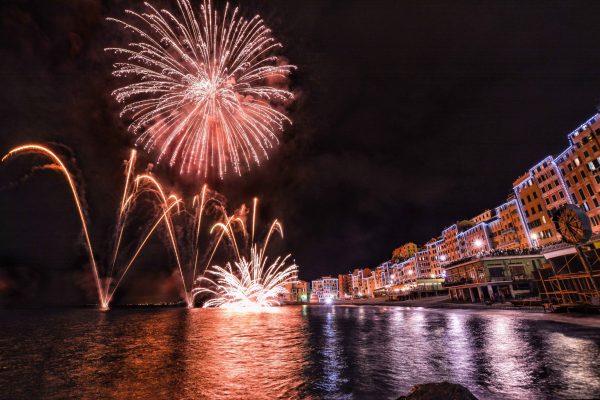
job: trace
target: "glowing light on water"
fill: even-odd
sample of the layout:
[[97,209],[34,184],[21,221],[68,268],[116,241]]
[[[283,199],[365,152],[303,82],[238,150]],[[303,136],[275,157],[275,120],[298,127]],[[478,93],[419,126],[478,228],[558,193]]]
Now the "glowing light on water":
[[145,3],[147,10],[143,13],[125,11],[136,21],[131,23],[111,18],[137,38],[125,48],[107,48],[126,60],[115,64],[114,76],[136,80],[112,92],[118,102],[124,104],[121,115],[131,117],[130,131],[137,136],[137,144],[156,154],[158,163],[165,160],[172,166],[179,164],[179,174],[193,174],[206,176],[213,167],[222,178],[230,165],[234,172],[241,175],[241,166],[250,167],[253,162],[259,165],[261,158],[268,158],[267,150],[279,142],[277,135],[290,120],[280,109],[293,99],[293,94],[285,87],[289,74],[296,68],[273,54],[283,46],[273,38],[270,31],[258,15],[248,20],[242,17],[238,9],[233,9],[227,4],[222,14],[214,10],[210,1],[204,1],[197,14],[188,0],[178,0],[179,16]]

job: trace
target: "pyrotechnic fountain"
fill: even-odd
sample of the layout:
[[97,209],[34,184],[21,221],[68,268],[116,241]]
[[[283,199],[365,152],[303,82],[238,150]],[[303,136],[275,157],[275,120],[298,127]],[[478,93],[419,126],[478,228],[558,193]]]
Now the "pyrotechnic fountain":
[[[233,262],[228,262],[225,267],[211,266],[205,271],[213,278],[208,278],[203,275],[197,280],[200,285],[207,283],[208,287],[201,287],[194,289],[193,295],[208,294],[213,297],[204,303],[204,307],[219,307],[238,310],[259,310],[279,304],[279,295],[286,292],[284,285],[290,281],[297,273],[297,266],[293,264],[287,265],[290,254],[284,257],[278,257],[269,265],[266,253],[273,232],[278,232],[283,238],[283,230],[281,225],[276,219],[271,225],[263,244],[259,247],[254,241],[257,199],[254,199],[249,255],[240,255],[234,231],[229,224],[218,223],[212,229],[219,228],[233,243],[237,253],[237,260]],[[246,238],[248,233],[244,231]]]
[[[219,202],[213,197],[207,198],[208,188],[204,186],[200,195],[194,197],[194,203],[196,210],[193,223],[189,226],[195,231],[194,240],[194,268],[190,280],[189,289],[186,281],[184,267],[180,259],[180,247],[173,223],[173,215],[184,214],[183,201],[174,195],[167,195],[158,180],[149,174],[133,175],[136,156],[136,152],[132,151],[126,167],[126,175],[122,198],[118,212],[114,248],[109,267],[103,271],[99,268],[89,232],[88,223],[77,186],[70,172],[58,155],[50,149],[44,146],[36,144],[28,144],[11,149],[2,159],[3,162],[13,157],[28,153],[37,153],[49,158],[53,163],[45,167],[59,170],[68,183],[80,220],[98,297],[98,302],[101,308],[107,309],[117,289],[153,234],[161,224],[165,225],[169,242],[174,252],[177,265],[179,269],[186,298],[186,303],[190,306],[192,301],[191,286],[197,275],[197,264],[200,252],[198,241],[203,213],[208,202]],[[118,263],[122,241],[130,212],[144,193],[149,193],[155,196],[160,207],[159,212],[151,208],[152,213],[150,226],[141,237],[132,255],[123,263]]]
[[[273,53],[281,47],[258,15],[249,20],[242,17],[237,7],[232,10],[228,3],[221,16],[208,0],[203,0],[198,17],[188,0],[178,0],[179,19],[171,12],[157,9],[146,3],[147,13],[125,12],[136,20],[138,25],[110,18],[132,33],[138,39],[124,48],[109,48],[118,56],[124,56],[125,60],[115,64],[114,76],[135,80],[112,92],[117,101],[123,104],[121,115],[132,119],[128,129],[137,136],[136,144],[157,155],[157,162],[167,159],[171,167],[179,165],[179,174],[206,178],[212,168],[222,179],[229,165],[237,174],[268,156],[267,150],[275,145],[286,122],[292,122],[282,111],[294,96],[286,87],[288,76],[295,67]],[[289,256],[277,259],[267,267],[266,251],[270,237],[276,231],[282,235],[281,225],[274,221],[261,248],[254,243],[256,198],[253,206],[251,236],[248,255],[241,255],[235,236],[234,225],[246,232],[244,221],[238,214],[228,216],[223,202],[204,185],[192,201],[191,212],[187,211],[182,198],[166,192],[159,181],[150,174],[135,175],[136,153],[134,149],[126,166],[125,181],[117,216],[113,251],[103,270],[98,268],[80,195],[72,175],[56,153],[38,143],[13,148],[2,160],[29,152],[41,154],[53,161],[48,167],[60,171],[67,181],[80,219],[100,306],[106,310],[123,280],[156,230],[163,226],[180,275],[186,304],[192,308],[195,296],[201,293],[216,295],[206,303],[210,306],[241,304],[273,305],[283,285],[296,270],[296,265],[285,266]],[[148,225],[130,256],[122,254],[121,247],[133,208],[139,210],[141,199],[154,199],[144,222]],[[226,235],[234,249],[236,260],[225,267],[210,267],[216,252]],[[201,227],[210,215],[216,222],[209,232],[218,234],[201,244]],[[214,279],[203,277],[207,270]],[[200,287],[205,282],[214,288]]]

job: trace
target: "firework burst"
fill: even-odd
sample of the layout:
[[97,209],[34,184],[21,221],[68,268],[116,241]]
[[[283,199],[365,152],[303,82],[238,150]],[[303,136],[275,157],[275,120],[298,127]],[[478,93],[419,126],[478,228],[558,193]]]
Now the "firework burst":
[[294,277],[297,272],[297,266],[286,264],[290,256],[280,257],[268,265],[268,259],[257,247],[253,245],[249,259],[242,257],[234,263],[227,263],[226,267],[214,266],[207,272],[214,277],[210,279],[205,277],[200,278],[201,281],[207,281],[213,288],[197,288],[194,294],[207,293],[215,296],[204,303],[204,307],[218,307],[234,309],[259,309],[279,305],[279,296],[287,292],[284,285]]
[[[249,257],[241,256],[239,252],[234,233],[230,224],[218,223],[214,225],[213,230],[217,228],[230,239],[236,249],[237,261],[227,263],[225,268],[217,265],[209,267],[206,273],[209,277],[202,275],[197,281],[200,286],[193,290],[193,296],[201,294],[207,294],[212,297],[204,303],[204,307],[216,307],[240,310],[260,310],[280,304],[279,296],[286,293],[285,285],[297,277],[298,269],[297,265],[288,263],[290,256],[278,257],[271,263],[265,254],[272,234],[276,232],[283,236],[282,225],[275,219],[271,225],[262,247],[254,243],[251,244]],[[252,240],[253,242],[257,200],[255,198],[252,219]]]
[[188,0],[177,0],[179,17],[166,10],[159,10],[146,3],[146,13],[126,12],[136,21],[131,23],[109,18],[132,32],[136,39],[125,48],[109,48],[126,61],[115,64],[114,76],[134,79],[134,82],[114,90],[113,95],[123,106],[121,115],[131,118],[130,131],[137,136],[137,144],[157,155],[157,162],[166,161],[183,175],[195,174],[206,177],[213,169],[222,178],[229,168],[237,173],[268,156],[267,151],[278,143],[278,135],[290,120],[280,109],[293,99],[292,94],[284,85],[294,67],[273,54],[281,47],[258,15],[250,19],[243,18],[237,8],[233,9],[227,4],[222,15],[214,10],[210,1],[205,0],[196,14]]

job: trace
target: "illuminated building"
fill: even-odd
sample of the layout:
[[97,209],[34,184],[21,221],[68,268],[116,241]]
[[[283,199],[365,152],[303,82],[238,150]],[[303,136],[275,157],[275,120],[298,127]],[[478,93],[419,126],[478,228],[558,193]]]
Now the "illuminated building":
[[339,285],[338,278],[333,277],[329,276],[325,276],[317,280],[313,280],[311,284],[311,302],[316,301],[314,302],[324,303],[338,299],[339,289]]
[[577,247],[566,243],[562,243],[545,248],[542,253],[548,261],[543,268],[535,272],[541,300],[546,303],[550,304],[552,308],[563,308],[579,307],[583,305],[596,307],[600,307],[600,235],[596,235],[595,239]]
[[538,254],[522,254],[518,255],[490,255],[482,257],[475,257],[448,267],[446,271],[446,280],[445,285],[448,289],[452,299],[471,302],[496,301],[500,299],[514,299],[520,296],[529,296],[536,293],[534,271],[541,268],[545,261],[544,257]]
[[304,302],[308,301],[308,282],[296,278],[295,279],[285,284],[286,294],[284,301],[295,302]]
[[512,250],[523,249],[531,247],[531,240],[526,226],[516,199],[512,196],[507,202],[499,206],[495,210],[495,218],[488,223],[492,244],[492,248],[502,250]]
[[488,209],[471,219],[469,220],[475,225],[479,224],[483,222],[487,222],[492,219],[495,214],[492,210]]
[[577,129],[568,135],[569,147],[557,157],[557,162],[563,180],[568,191],[568,195],[573,204],[576,204],[585,210],[591,222],[593,233],[600,233],[600,145],[599,141],[600,133],[600,115],[596,114]]
[[341,299],[347,299],[353,297],[352,282],[352,274],[338,274],[338,291],[339,289],[338,298]]
[[393,250],[392,256],[392,260],[397,261],[403,260],[413,256],[417,251],[418,247],[415,243],[409,242]]
[[555,243],[560,240],[552,219],[552,211],[565,204],[570,202],[559,171],[553,158],[548,156],[513,183],[513,189],[518,199],[520,208],[525,218],[533,247],[542,247],[549,244]]
[[[547,156],[514,181],[512,187],[513,191],[504,203],[492,209],[487,209],[471,219],[460,221],[442,230],[440,235],[431,239],[421,248],[411,241],[393,250],[392,260],[382,263],[372,272],[368,269],[355,269],[350,278],[353,298],[386,293],[393,294],[417,291],[420,284],[434,284],[445,276],[450,286],[454,285],[453,296],[463,299],[476,292],[470,298],[485,298],[485,293],[481,296],[478,288],[492,286],[492,295],[499,285],[511,295],[509,286],[515,291],[524,284],[520,278],[513,279],[513,266],[518,269],[517,265],[506,265],[502,276],[494,276],[500,273],[492,261],[504,257],[528,257],[537,260],[530,265],[539,266],[540,255],[531,255],[530,250],[552,246],[561,240],[552,220],[553,212],[566,204],[576,204],[584,209],[591,221],[592,229],[595,234],[600,233],[600,114],[596,114],[574,131],[568,135],[569,147],[556,157]],[[466,276],[466,267],[480,269],[482,275],[477,277]],[[463,287],[457,286],[457,279],[473,279]],[[533,279],[529,267],[525,267],[528,283]],[[465,275],[458,278],[453,275],[461,274]]]
[[[363,269],[355,269],[352,273],[352,287],[353,297],[359,298],[362,297],[372,297],[374,291],[374,281],[372,277],[372,272],[368,267]],[[373,282],[370,282],[371,279]]]

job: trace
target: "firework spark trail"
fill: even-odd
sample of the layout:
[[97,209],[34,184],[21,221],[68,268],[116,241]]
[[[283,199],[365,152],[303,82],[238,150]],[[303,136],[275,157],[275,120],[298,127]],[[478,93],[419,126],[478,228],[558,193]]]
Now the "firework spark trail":
[[[109,276],[112,276],[119,251],[125,226],[125,220],[124,216],[126,216],[132,203],[131,198],[130,187],[131,177],[133,173],[133,168],[135,164],[136,156],[136,151],[132,149],[127,167],[126,177],[121,203],[119,210],[119,214],[117,218],[117,235],[116,243],[114,247],[113,257]],[[106,285],[106,295],[107,297],[110,284]]]
[[2,163],[11,157],[20,155],[23,153],[32,152],[44,155],[49,158],[55,163],[62,174],[65,178],[70,188],[73,200],[76,206],[82,227],[92,269],[94,280],[97,289],[98,299],[102,308],[108,307],[99,276],[99,275],[89,234],[86,220],[76,185],[70,173],[59,157],[48,148],[35,144],[28,144],[11,149],[2,159]]
[[[204,274],[196,280],[200,286],[193,289],[192,293],[194,297],[200,294],[207,294],[213,297],[205,302],[204,307],[220,307],[241,310],[259,310],[279,304],[278,296],[286,292],[285,285],[297,275],[297,268],[296,264],[288,265],[289,253],[285,258],[278,257],[274,262],[267,266],[269,258],[264,256],[272,234],[277,231],[283,238],[283,229],[278,220],[274,220],[270,227],[263,245],[259,248],[252,238],[249,258],[240,255],[238,250],[237,261],[227,263],[225,267],[212,266],[205,271],[213,278],[207,278]],[[234,233],[229,223],[235,218],[231,216],[226,223],[216,223],[211,232],[218,228],[222,229],[220,239],[225,235],[232,241],[234,248],[238,249]],[[255,228],[257,199],[255,197],[252,218],[252,233]],[[202,285],[208,283],[208,287]]]
[[[57,154],[48,148],[38,144],[28,144],[11,149],[2,159],[2,162],[25,153],[36,153],[48,157],[52,163],[33,167],[32,171],[49,169],[61,172],[69,186],[74,203],[78,212],[90,261],[99,302],[101,308],[107,309],[117,289],[150,238],[162,222],[167,229],[171,245],[175,251],[176,259],[181,275],[187,303],[190,304],[190,293],[183,278],[183,274],[171,216],[173,211],[181,212],[182,200],[173,195],[167,196],[159,182],[153,177],[146,174],[133,176],[136,153],[132,151],[127,167],[125,185],[117,218],[114,253],[111,258],[110,272],[101,279],[101,275],[90,236],[81,196],[77,186],[70,172]],[[140,196],[147,192],[153,193],[158,200],[161,209],[150,229],[139,243],[123,269],[117,268],[117,260],[129,212],[137,201]]]
[[181,202],[181,200],[175,200],[167,207],[153,225],[142,241],[141,241],[133,255],[130,260],[126,265],[124,272],[120,276],[116,284],[113,288],[109,295],[108,287],[106,297],[109,304],[121,282],[141,252],[145,245],[159,225],[169,216],[172,209],[179,205]]
[[267,150],[279,142],[277,136],[291,120],[278,109],[293,100],[293,95],[289,90],[275,86],[272,82],[278,80],[285,82],[296,67],[273,55],[282,45],[271,36],[271,32],[258,15],[249,20],[242,17],[237,7],[232,10],[228,3],[221,16],[213,7],[210,0],[203,1],[197,16],[188,0],[178,0],[179,18],[167,10],[159,10],[146,3],[147,12],[141,13],[125,10],[135,22],[131,23],[109,18],[134,34],[137,40],[124,48],[107,48],[126,61],[115,63],[114,76],[135,79],[135,82],[116,89],[113,94],[117,101],[123,105],[121,116],[129,116],[132,120],[129,130],[138,137],[136,143],[143,145],[145,150],[157,153],[157,162],[167,159],[171,167],[179,163],[179,174],[207,175],[213,167],[222,179],[229,164],[235,173],[241,174],[241,165],[250,168],[252,163],[260,164],[261,158],[268,158]]

